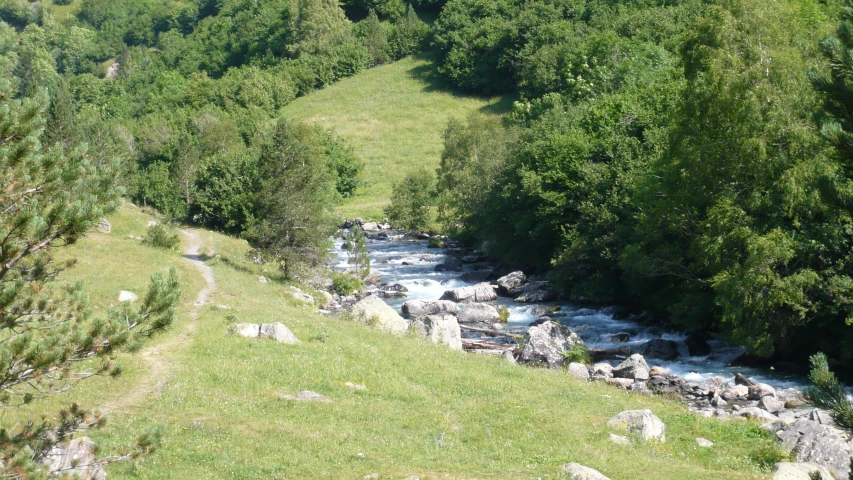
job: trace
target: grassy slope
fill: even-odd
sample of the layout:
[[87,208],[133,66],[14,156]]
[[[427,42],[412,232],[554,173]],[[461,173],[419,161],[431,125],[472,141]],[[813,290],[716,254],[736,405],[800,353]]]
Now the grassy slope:
[[74,0],[68,5],[56,5],[50,0],[44,4],[52,11],[54,17],[58,20],[62,20],[66,18],[76,11],[80,4],[82,0]]
[[383,218],[382,207],[389,203],[392,184],[420,167],[435,169],[439,163],[442,147],[442,135],[451,117],[465,118],[470,112],[499,113],[506,111],[511,103],[509,98],[481,98],[456,94],[444,88],[432,71],[432,63],[423,58],[407,58],[397,62],[372,69],[299,99],[283,109],[283,117],[315,123],[334,130],[351,142],[360,158],[365,161],[366,169],[364,176],[370,183],[360,190],[356,197],[346,202],[339,210],[348,217],[362,216],[375,219]]
[[[615,480],[768,478],[763,460],[774,451],[772,440],[755,423],[724,422],[693,416],[677,403],[628,394],[600,384],[584,384],[559,372],[516,367],[503,360],[455,352],[414,339],[398,339],[344,320],[325,318],[288,298],[285,286],[275,282],[263,284],[256,280],[263,271],[242,261],[245,243],[211,232],[201,232],[207,254],[214,250],[221,256],[210,259],[218,285],[193,330],[186,330],[186,315],[203,281],[177,252],[168,253],[138,244],[127,235],[143,235],[148,217],[127,206],[114,218],[112,235],[93,234],[68,252],[86,259],[65,277],[85,279],[96,305],[110,304],[119,288],[141,291],[149,274],[174,265],[181,268],[185,287],[180,324],[165,339],[186,335],[179,348],[160,352],[175,368],[162,390],[110,415],[105,429],[89,434],[101,443],[102,453],[115,453],[145,430],[162,433],[162,448],[137,464],[113,464],[107,469],[111,478],[359,478],[377,471],[384,478],[555,478],[560,465],[573,460],[598,469]],[[8,426],[34,412],[53,412],[56,405],[74,400],[88,406],[109,403],[124,396],[148,373],[138,356],[123,358],[128,374],[116,380],[94,379],[72,394],[4,415],[0,426]],[[623,447],[608,442],[607,418],[624,409],[650,408],[668,424],[667,444]],[[295,347],[226,335],[229,323],[283,321],[303,342]],[[332,404],[303,404],[280,399],[278,394],[313,390],[331,397]],[[698,449],[694,437],[707,437],[716,443],[712,449]],[[366,392],[354,392],[343,386],[347,380],[367,385]]]

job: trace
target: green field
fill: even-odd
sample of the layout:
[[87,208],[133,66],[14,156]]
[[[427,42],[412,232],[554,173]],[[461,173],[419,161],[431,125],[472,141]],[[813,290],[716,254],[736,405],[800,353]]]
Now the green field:
[[[198,271],[178,252],[167,252],[140,244],[129,236],[142,236],[151,217],[128,205],[112,218],[112,234],[93,233],[66,253],[81,258],[81,265],[64,275],[65,280],[84,279],[97,309],[114,303],[118,289],[143,290],[149,274],[175,265],[181,269],[184,290],[178,325],[139,354],[120,358],[127,373],[117,379],[94,379],[72,393],[6,413],[0,425],[7,428],[36,413],[53,414],[58,406],[75,400],[88,407],[111,408],[105,429],[88,433],[100,444],[102,454],[117,454],[142,432],[155,432],[163,438],[159,450],[135,463],[114,463],[108,467],[109,478],[178,479],[359,478],[378,472],[381,478],[558,478],[561,464],[574,461],[593,467],[615,480],[768,478],[766,471],[779,455],[771,436],[754,423],[701,418],[687,412],[683,405],[660,398],[634,395],[600,384],[581,383],[562,372],[527,368],[498,359],[453,351],[414,339],[393,337],[347,320],[326,318],[292,299],[283,283],[259,283],[258,275],[275,276],[245,260],[246,243],[214,233],[196,230],[217,286],[204,306],[193,306],[197,293],[205,284]],[[651,408],[668,425],[666,444],[619,446],[608,441],[607,419],[623,409]],[[231,322],[283,322],[303,341],[294,347],[227,334]],[[332,403],[300,403],[282,399],[281,395],[310,389],[330,397]],[[716,444],[707,450],[696,446],[695,437],[706,437]],[[366,385],[367,391],[352,391],[343,384],[349,381]],[[188,315],[196,308],[200,314],[195,320]]]
[[74,0],[68,5],[56,5],[50,0],[44,3],[52,12],[54,16],[57,20],[62,20],[66,18],[70,15],[75,12],[82,0]]
[[390,202],[392,184],[419,167],[434,169],[438,166],[443,145],[442,135],[451,117],[463,118],[473,111],[488,113],[505,113],[511,106],[512,98],[484,98],[462,95],[448,90],[436,76],[429,60],[423,57],[414,57],[372,69],[301,98],[284,108],[284,118],[301,120],[331,128],[350,142],[366,165],[364,176],[368,183],[355,197],[345,202],[340,208],[341,213],[351,218],[358,216],[374,219],[383,219],[382,208]]

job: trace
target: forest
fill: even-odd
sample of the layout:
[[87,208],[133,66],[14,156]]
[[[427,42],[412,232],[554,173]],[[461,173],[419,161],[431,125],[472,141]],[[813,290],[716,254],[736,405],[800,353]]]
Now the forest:
[[269,0],[81,0],[62,19],[57,16],[66,0],[1,0],[0,68],[7,106],[36,101],[45,124],[39,148],[69,153],[84,144],[93,163],[115,165],[110,175],[125,197],[175,218],[248,239],[259,256],[279,263],[288,276],[324,261],[325,240],[335,227],[334,205],[361,187],[363,162],[335,131],[282,120],[278,111],[295,99],[375,66],[427,52],[440,76],[462,95],[508,95],[518,99],[505,117],[473,115],[447,125],[440,169],[419,172],[397,187],[389,215],[400,227],[437,228],[515,266],[547,274],[573,301],[625,305],[679,329],[706,333],[748,347],[754,356],[804,364],[815,351],[826,351],[834,366],[849,376],[853,358],[853,269],[851,250],[853,199],[853,108],[850,85],[853,80],[853,4],[847,0],[680,0],[676,2],[583,0],[467,0],[404,2],[397,0]]

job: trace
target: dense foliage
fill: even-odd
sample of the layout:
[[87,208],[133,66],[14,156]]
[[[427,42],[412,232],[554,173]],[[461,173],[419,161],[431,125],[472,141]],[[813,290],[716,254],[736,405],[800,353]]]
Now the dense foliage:
[[[475,118],[449,125],[437,186],[439,217],[447,226],[513,264],[545,271],[576,300],[630,303],[652,311],[681,328],[710,331],[768,357],[788,357],[802,361],[819,348],[849,367],[853,352],[853,289],[849,257],[851,232],[849,112],[851,29],[847,12],[838,34],[825,40],[840,5],[756,0],[652,2],[535,2],[451,0],[438,18],[435,37],[442,74],[460,88],[477,92],[515,92],[522,97],[506,120]],[[823,135],[814,125],[820,117]]]

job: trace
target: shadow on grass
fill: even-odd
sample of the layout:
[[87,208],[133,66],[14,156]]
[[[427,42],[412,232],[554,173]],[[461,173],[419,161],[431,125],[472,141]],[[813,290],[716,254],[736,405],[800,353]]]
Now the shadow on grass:
[[474,94],[460,89],[456,87],[439,73],[437,69],[437,51],[428,51],[414,56],[415,60],[420,60],[424,62],[408,70],[407,74],[425,84],[423,91],[428,92],[445,92],[458,97],[477,99],[490,99],[489,104],[478,109],[482,113],[501,115],[508,113],[512,110],[513,104],[518,98],[517,94],[507,94],[491,96]]

